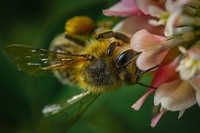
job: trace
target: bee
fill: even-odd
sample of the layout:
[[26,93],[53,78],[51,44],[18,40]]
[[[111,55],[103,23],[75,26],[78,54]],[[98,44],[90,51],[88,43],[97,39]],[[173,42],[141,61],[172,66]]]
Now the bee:
[[[15,44],[6,46],[6,51],[9,57],[17,64],[18,68],[30,74],[39,73],[45,71],[52,70],[55,76],[64,84],[69,84],[78,86],[83,89],[83,93],[75,96],[63,103],[57,104],[49,105],[44,108],[43,113],[48,116],[54,114],[56,114],[76,103],[80,103],[80,101],[89,98],[86,103],[90,104],[93,101],[102,93],[108,91],[117,89],[120,85],[124,84],[143,84],[139,82],[141,73],[144,73],[144,71],[139,70],[136,65],[136,61],[137,57],[140,53],[138,53],[132,50],[130,44],[130,38],[123,33],[115,32],[111,30],[105,30],[107,31],[97,32],[92,39],[86,42],[72,35],[69,31],[65,33],[58,35],[51,43],[49,50],[39,48],[35,48],[23,45]],[[152,68],[146,71],[152,70]]]

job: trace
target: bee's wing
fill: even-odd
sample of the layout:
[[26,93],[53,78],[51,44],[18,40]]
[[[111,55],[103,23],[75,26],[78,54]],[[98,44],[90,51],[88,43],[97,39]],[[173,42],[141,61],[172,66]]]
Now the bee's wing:
[[[62,129],[63,131],[61,132],[64,132],[74,124],[82,115],[91,104],[97,99],[100,94],[97,94],[89,92],[85,92],[74,96],[71,98],[61,102],[58,104],[47,105],[42,111],[43,113],[46,117],[43,117],[40,124],[40,130],[47,131],[45,132],[53,131],[57,129]],[[42,127],[48,127],[48,129],[45,128],[45,129]],[[56,127],[55,125],[56,122]]]
[[14,44],[12,45],[7,45],[5,49],[6,53],[10,58],[17,66],[19,69],[24,71],[30,74],[37,74],[42,71],[47,70],[52,70],[57,69],[68,68],[77,64],[88,59],[83,55],[67,54],[62,53],[58,53],[50,51],[44,49],[40,49],[31,47],[24,45]]

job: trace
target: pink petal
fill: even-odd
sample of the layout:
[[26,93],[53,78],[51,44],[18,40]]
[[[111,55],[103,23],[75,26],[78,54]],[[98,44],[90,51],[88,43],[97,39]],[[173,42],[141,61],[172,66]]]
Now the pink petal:
[[104,15],[109,16],[128,16],[136,14],[141,15],[139,14],[143,14],[136,6],[133,0],[121,0],[121,1],[117,3],[108,9],[104,9],[103,12]]
[[165,10],[160,8],[156,6],[149,6],[148,9],[148,13],[153,17],[160,18],[163,13]]
[[149,6],[154,5],[160,5],[164,3],[164,0],[160,0],[159,2],[154,2],[151,0],[135,0],[135,2],[137,6],[143,13],[147,15],[148,13],[149,15],[148,8]]
[[[148,21],[150,17],[148,16],[131,16],[133,17],[129,17],[123,20],[116,25],[113,29],[113,31],[115,31],[126,34],[127,35],[131,38],[135,32],[136,32],[142,29],[145,29],[151,32],[152,33],[162,35],[163,33],[163,29],[165,28],[161,27],[163,26],[157,27],[150,25],[149,25]],[[136,25],[138,26],[133,26]]]
[[178,119],[180,119],[183,115],[185,111],[186,110],[182,110],[180,111],[179,112]]
[[146,99],[151,93],[155,91],[154,89],[148,89],[146,93],[138,100],[132,105],[132,108],[137,111],[140,109]]
[[191,87],[187,81],[176,80],[166,83],[163,84],[156,90],[154,98],[154,104],[157,105],[161,104],[161,107],[171,111],[177,111],[184,110],[192,106],[196,103],[196,99],[195,92]]
[[168,64],[159,68],[156,73],[152,81],[151,85],[157,87],[158,87],[162,84],[166,82],[168,82],[176,79],[178,75],[178,71],[177,73],[176,70],[175,70],[179,63],[179,61],[177,57],[175,60],[174,60]]
[[166,111],[161,111],[152,119],[151,123],[151,127],[155,127],[160,119],[163,115],[165,112]]
[[136,63],[137,63],[138,68],[139,68],[142,70],[146,70],[155,66],[161,63],[161,62],[167,54],[168,53],[168,49],[163,49],[163,45],[161,45],[165,42],[166,38],[162,36],[152,34],[147,31],[143,29],[139,31],[134,34],[131,40],[131,45],[133,50],[138,52],[142,52],[137,59]]
[[167,54],[168,52],[168,50],[166,50],[161,52],[157,51],[158,52],[151,51],[145,52],[140,54],[136,61],[137,67],[142,70],[146,70],[155,66],[159,64],[161,64],[162,61]]
[[165,42],[166,38],[162,36],[152,34],[147,31],[148,30],[143,29],[139,31],[134,34],[131,40],[131,45],[133,49],[134,50],[138,52],[142,52],[150,50],[154,50],[155,48],[160,46],[161,45]]

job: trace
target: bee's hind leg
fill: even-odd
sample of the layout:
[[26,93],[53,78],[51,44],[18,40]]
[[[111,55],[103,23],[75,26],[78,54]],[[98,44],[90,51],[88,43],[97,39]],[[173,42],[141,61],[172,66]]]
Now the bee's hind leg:
[[70,40],[79,45],[85,47],[86,43],[86,42],[76,37],[66,33],[64,35],[65,38]]

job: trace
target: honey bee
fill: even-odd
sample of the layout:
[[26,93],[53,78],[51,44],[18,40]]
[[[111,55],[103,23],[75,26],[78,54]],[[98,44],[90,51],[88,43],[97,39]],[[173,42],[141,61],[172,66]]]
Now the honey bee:
[[143,71],[139,70],[136,65],[136,61],[137,57],[140,53],[138,53],[132,50],[130,44],[130,39],[125,34],[117,32],[110,30],[105,30],[107,31],[97,32],[94,36],[94,38],[86,42],[68,33],[69,32],[58,35],[52,42],[49,50],[31,47],[17,44],[9,45],[6,47],[6,51],[9,57],[17,64],[18,68],[30,74],[35,74],[39,73],[43,71],[52,70],[55,75],[62,83],[66,84],[70,84],[78,86],[85,91],[82,93],[73,97],[66,102],[62,104],[55,104],[44,107],[43,113],[46,115],[50,115],[55,114],[67,108],[72,104],[77,103],[84,99],[84,98],[91,97],[88,103],[92,101],[98,97],[101,93],[116,89],[123,83],[132,85],[136,84],[141,84],[139,81],[141,77],[139,76]]

